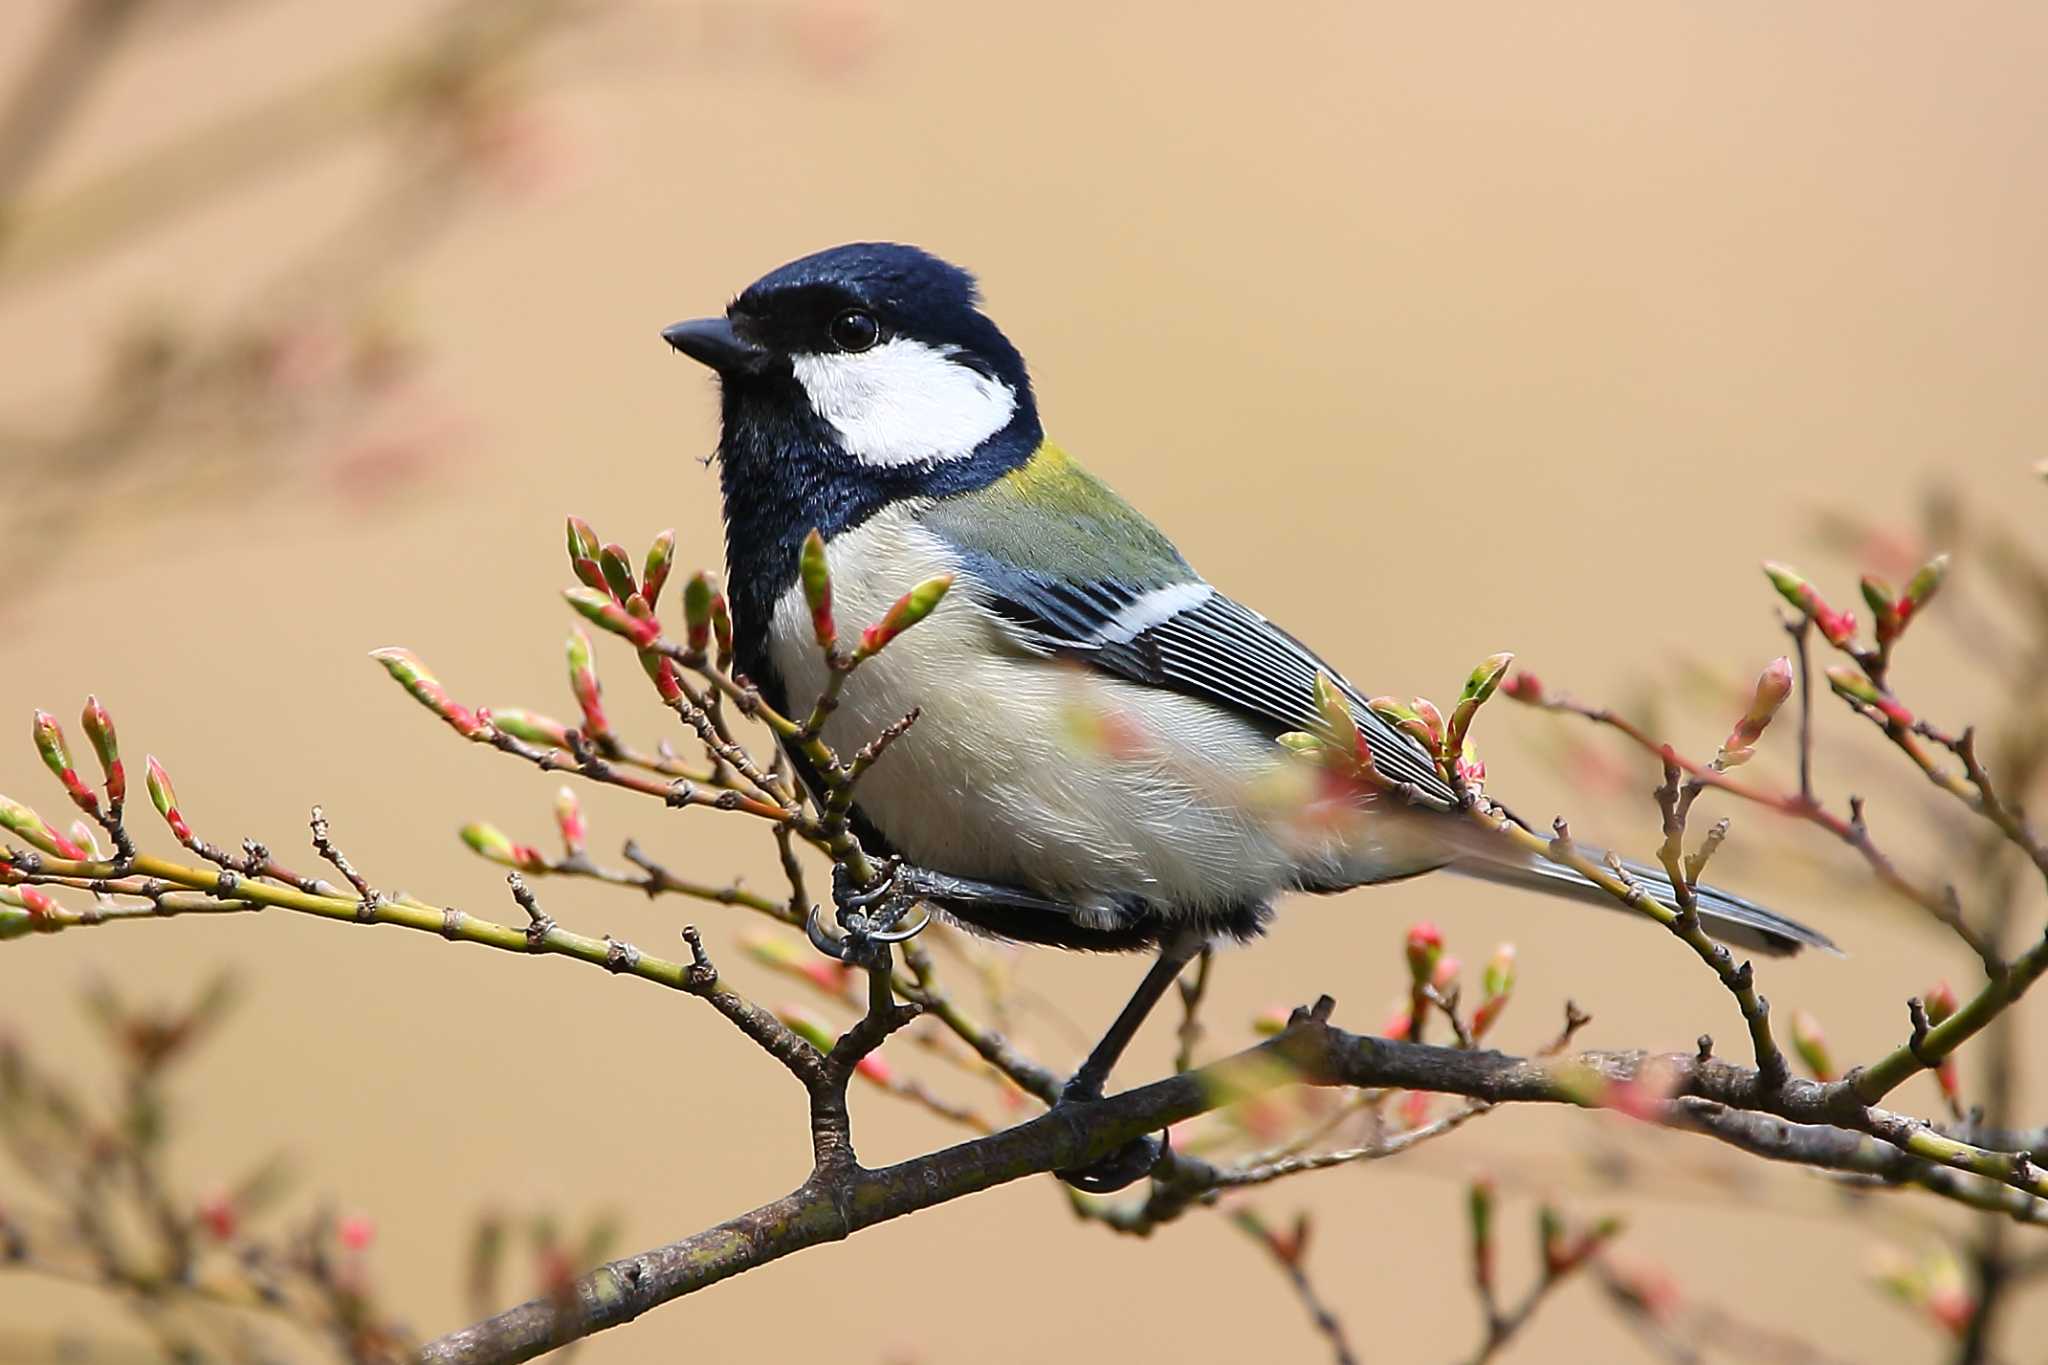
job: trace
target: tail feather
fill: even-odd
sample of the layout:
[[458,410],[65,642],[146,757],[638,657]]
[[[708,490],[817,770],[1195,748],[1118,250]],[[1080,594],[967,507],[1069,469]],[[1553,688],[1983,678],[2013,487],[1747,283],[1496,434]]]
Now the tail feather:
[[[1719,941],[1775,956],[1788,956],[1810,946],[1840,954],[1840,950],[1826,935],[1745,898],[1704,884],[1696,888],[1698,911],[1706,931]],[[1467,858],[1456,861],[1447,869],[1490,882],[1519,886],[1614,909],[1625,908],[1613,896],[1570,868],[1542,861],[1504,862],[1494,858]],[[1625,861],[1626,872],[1652,896],[1672,904],[1675,890],[1663,869]]]

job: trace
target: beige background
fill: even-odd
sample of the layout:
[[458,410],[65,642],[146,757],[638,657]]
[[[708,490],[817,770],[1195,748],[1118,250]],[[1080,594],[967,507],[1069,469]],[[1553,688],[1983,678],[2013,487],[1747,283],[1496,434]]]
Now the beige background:
[[[433,349],[429,379],[471,418],[462,460],[397,504],[367,508],[314,481],[168,518],[77,506],[113,534],[76,540],[32,595],[5,604],[2,788],[47,800],[25,733],[32,704],[71,714],[88,688],[114,706],[130,751],[162,754],[204,829],[292,845],[315,799],[374,877],[494,913],[501,883],[451,837],[467,817],[541,834],[551,784],[441,732],[363,657],[373,645],[410,644],[467,700],[567,707],[558,678],[561,513],[635,545],[673,523],[686,561],[718,561],[713,387],[656,337],[790,256],[853,237],[918,241],[980,271],[993,312],[1032,361],[1050,431],[1164,524],[1207,575],[1296,628],[1371,691],[1450,693],[1474,659],[1500,647],[1587,695],[1621,698],[1641,673],[1692,656],[1747,673],[1780,648],[1756,560],[1783,555],[1852,581],[1814,545],[1811,514],[1833,504],[1904,524],[1933,476],[2038,523],[2047,346],[2048,15],[2035,5],[945,5],[889,0],[854,11],[642,3],[541,104],[563,156],[547,192],[495,204],[427,256],[403,303]],[[788,1188],[805,1162],[795,1093],[698,1005],[563,963],[527,962],[280,916],[142,926],[10,944],[0,954],[0,1015],[52,1056],[99,1065],[71,1001],[92,972],[171,995],[225,961],[247,978],[248,1010],[184,1083],[179,1169],[200,1185],[283,1145],[323,1192],[378,1219],[381,1281],[422,1330],[455,1325],[463,1227],[485,1204],[621,1207],[632,1247],[691,1230]],[[723,1286],[594,1344],[585,1359],[1317,1359],[1323,1350],[1283,1283],[1216,1217],[1194,1217],[1145,1244],[1078,1227],[1044,1179],[959,1204]],[[1566,1154],[1620,1120],[1511,1112],[1415,1157],[1282,1186],[1263,1206],[1320,1210],[1313,1266],[1370,1360],[1439,1358],[1469,1349],[1478,1328],[1464,1280],[1460,1180],[1486,1166],[1508,1181],[1507,1275],[1522,1282],[1530,1193],[1629,1214],[1631,1248],[1760,1321],[1803,1321],[1848,1359],[1936,1359],[1938,1339],[1865,1285],[1873,1238],[1917,1245],[1911,1222],[1828,1224],[1825,1191],[1791,1174],[1730,1190],[1693,1172],[1709,1153],[1661,1142],[1645,1189],[1603,1193]],[[1403,926],[1432,916],[1469,961],[1514,937],[1523,979],[1503,1040],[1533,1046],[1570,993],[1598,1016],[1588,1042],[1685,1047],[1703,1029],[1740,1036],[1726,999],[1674,945],[1625,922],[1450,882],[1289,903],[1267,943],[1222,962],[1216,1022],[1331,990],[1349,1023],[1374,1025],[1397,986]],[[13,410],[76,386],[139,299],[206,317],[237,305],[257,264],[323,222],[377,153],[357,147],[214,201],[130,247],[0,296],[0,375]],[[163,30],[126,56],[42,183],[57,185],[396,30],[412,6],[270,3]],[[1855,953],[1771,968],[1770,994],[1815,1009],[1850,1055],[1894,1038],[1904,996],[1967,965],[1874,896],[1829,891],[1794,867],[1729,860],[1745,886],[1829,930]],[[1648,808],[1573,797],[1543,762],[1541,719],[1506,710],[1487,719],[1496,790],[1648,846]],[[773,875],[751,831],[592,798],[600,844],[634,831],[681,869]],[[1527,1333],[1520,1360],[1638,1359],[1640,1348],[1576,1286]],[[668,946],[686,913],[729,937],[728,915],[560,888],[550,905],[573,926]],[[1137,963],[1029,955],[1026,980],[1090,1026],[1129,988]],[[95,1297],[0,1276],[0,1323],[90,1323]],[[868,1100],[858,1118],[871,1162],[947,1140],[934,1121]],[[855,41],[857,61],[790,56],[788,26],[823,23]],[[1918,659],[1905,677],[1934,696],[1969,670]],[[34,2],[0,20],[10,59],[46,10]],[[609,654],[617,709],[651,726],[653,715]],[[1682,727],[1687,744],[1711,751],[1722,719]]]

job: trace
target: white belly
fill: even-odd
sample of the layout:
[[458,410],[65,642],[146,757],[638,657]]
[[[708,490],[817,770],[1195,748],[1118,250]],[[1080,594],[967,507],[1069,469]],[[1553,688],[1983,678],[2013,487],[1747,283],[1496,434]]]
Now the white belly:
[[[935,613],[854,673],[824,734],[845,755],[916,707],[921,718],[863,779],[858,806],[907,859],[938,871],[1031,888],[1109,918],[1114,899],[1137,897],[1167,908],[1224,910],[1258,903],[1291,886],[1371,881],[1433,865],[1430,850],[1417,850],[1408,821],[1373,817],[1332,822],[1308,808],[1304,767],[1238,716],[1214,704],[1043,657],[1020,647],[961,580]],[[840,634],[852,639],[915,582],[960,568],[948,546],[917,524],[913,509],[894,509],[837,538],[828,547]],[[777,605],[769,645],[794,715],[802,717],[827,678],[799,588]]]

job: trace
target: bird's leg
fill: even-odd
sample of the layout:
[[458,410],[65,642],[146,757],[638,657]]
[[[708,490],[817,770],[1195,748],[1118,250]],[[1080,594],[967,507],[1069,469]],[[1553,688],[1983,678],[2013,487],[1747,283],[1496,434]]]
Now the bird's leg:
[[[1109,1074],[1153,1008],[1202,949],[1205,941],[1199,934],[1184,932],[1167,939],[1161,947],[1159,956],[1111,1026],[1064,1087],[1059,1102],[1060,1106],[1100,1100]],[[1107,1193],[1123,1188],[1149,1173],[1164,1151],[1164,1139],[1149,1134],[1134,1140],[1090,1165],[1056,1172],[1060,1179],[1088,1193]]]
[[1199,934],[1181,933],[1165,941],[1156,960],[1124,1008],[1063,1089],[1061,1103],[1101,1099],[1108,1076],[1146,1018],[1189,963],[1200,954],[1205,941]]

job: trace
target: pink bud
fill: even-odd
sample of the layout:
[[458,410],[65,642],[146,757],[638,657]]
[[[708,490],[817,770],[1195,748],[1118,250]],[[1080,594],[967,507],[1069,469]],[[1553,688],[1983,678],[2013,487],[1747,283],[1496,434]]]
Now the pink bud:
[[349,1215],[340,1219],[337,1228],[338,1240],[345,1249],[356,1252],[364,1251],[373,1242],[375,1230],[374,1224],[368,1217],[361,1215]]
[[1412,980],[1418,985],[1429,982],[1442,952],[1444,944],[1441,932],[1431,921],[1420,921],[1411,926],[1406,936],[1405,951]]
[[1789,658],[1780,656],[1767,666],[1759,676],[1749,708],[1736,724],[1723,744],[1716,761],[1723,769],[1737,766],[1753,756],[1754,746],[1793,689],[1793,670]]

